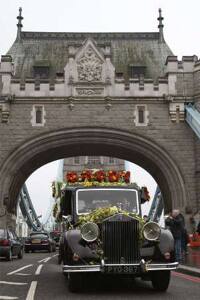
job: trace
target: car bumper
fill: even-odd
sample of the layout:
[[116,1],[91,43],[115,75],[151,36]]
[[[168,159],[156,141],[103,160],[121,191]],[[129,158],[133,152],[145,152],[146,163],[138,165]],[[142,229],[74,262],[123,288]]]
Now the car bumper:
[[148,263],[143,260],[139,263],[131,264],[104,264],[104,262],[101,263],[101,265],[64,265],[63,267],[63,271],[64,273],[83,272],[97,272],[106,273],[133,274],[142,274],[146,273],[150,271],[169,270],[175,270],[178,266],[178,262],[168,263]]
[[0,246],[0,257],[3,256],[1,257],[7,256],[10,250],[10,246],[2,246],[4,247]]
[[49,244],[25,244],[25,250],[47,250],[51,247],[50,246]]

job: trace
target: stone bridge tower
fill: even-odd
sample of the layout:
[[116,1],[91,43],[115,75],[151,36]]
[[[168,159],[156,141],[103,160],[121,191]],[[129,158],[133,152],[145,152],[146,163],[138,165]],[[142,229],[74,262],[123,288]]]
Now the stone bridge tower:
[[[198,105],[200,94],[200,62],[196,56],[184,56],[180,62],[173,54],[164,39],[161,11],[159,11],[159,32],[121,33],[67,33],[45,32],[27,32],[22,30],[22,15],[19,11],[17,37],[7,54],[1,57],[0,76],[0,224],[9,224],[14,222],[19,191],[27,178],[32,172],[46,163],[60,158],[85,155],[113,156],[136,163],[147,170],[155,179],[159,185],[164,198],[166,210],[176,207],[184,210],[188,206],[195,210],[199,208],[200,180],[200,141],[185,121],[185,106],[189,103]],[[42,183],[38,188],[42,189]]]

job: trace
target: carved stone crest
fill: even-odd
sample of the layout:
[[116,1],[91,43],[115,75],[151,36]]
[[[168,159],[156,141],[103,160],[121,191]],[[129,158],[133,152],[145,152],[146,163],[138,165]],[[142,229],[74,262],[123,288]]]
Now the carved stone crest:
[[94,89],[90,88],[77,88],[76,90],[78,95],[81,96],[91,96],[98,95],[102,95],[104,90],[103,88],[92,88]]
[[89,46],[84,53],[82,57],[78,60],[77,65],[78,77],[79,81],[87,81],[85,82],[99,81],[101,80],[102,70],[102,63],[98,56],[97,56],[95,52],[91,46]]

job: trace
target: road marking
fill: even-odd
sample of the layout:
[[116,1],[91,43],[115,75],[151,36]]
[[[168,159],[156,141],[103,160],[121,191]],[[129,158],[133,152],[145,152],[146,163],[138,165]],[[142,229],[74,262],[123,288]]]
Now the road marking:
[[39,265],[35,273],[35,275],[39,275],[43,266],[43,264],[42,264],[40,265]]
[[26,300],[34,300],[34,297],[37,285],[37,281],[32,281],[27,295]]
[[30,267],[34,265],[33,264],[29,264],[31,265],[28,265],[18,269],[11,272],[7,273],[7,275],[11,275],[17,273],[17,272]]
[[44,262],[44,263],[51,259],[51,257],[48,257],[43,259],[39,261],[37,262],[39,263]]
[[4,300],[11,299],[18,299],[18,297],[14,297],[6,296],[0,296],[0,299]]
[[200,283],[200,278],[184,274],[176,272],[173,271],[172,274],[173,275],[177,277],[183,278],[187,280],[189,280],[196,283]]
[[16,275],[23,276],[30,276],[32,274],[24,273],[16,273]]
[[55,257],[59,255],[57,254],[56,254],[51,257]]
[[4,284],[13,285],[25,285],[28,283],[14,282],[0,281],[0,284]]
[[49,261],[51,259],[56,256],[58,256],[58,254],[56,254],[50,257],[45,258],[37,262],[39,263],[44,262],[45,263]]

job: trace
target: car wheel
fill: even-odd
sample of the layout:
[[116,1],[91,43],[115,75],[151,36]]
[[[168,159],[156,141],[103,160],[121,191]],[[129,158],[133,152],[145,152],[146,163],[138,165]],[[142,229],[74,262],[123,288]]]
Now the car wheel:
[[68,276],[68,287],[69,291],[74,293],[83,291],[84,284],[83,283],[83,274],[77,273],[70,273]]
[[23,258],[23,249],[21,248],[19,253],[18,254],[18,258],[21,259]]
[[25,253],[29,253],[29,250],[25,250]]
[[171,272],[167,270],[165,271],[152,271],[151,277],[152,285],[155,290],[165,292],[167,289],[169,285],[171,273]]
[[8,253],[7,254],[6,259],[7,261],[11,261],[12,259],[12,249],[10,248]]
[[32,253],[36,252],[34,251],[36,250],[31,250]]
[[52,246],[49,246],[48,252],[51,253],[52,251]]

